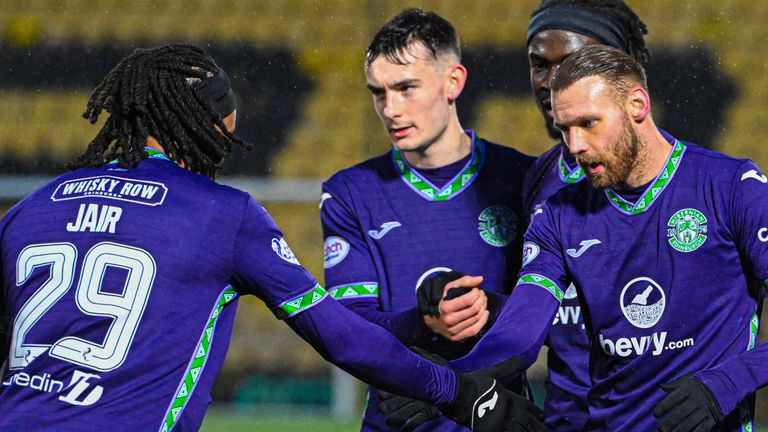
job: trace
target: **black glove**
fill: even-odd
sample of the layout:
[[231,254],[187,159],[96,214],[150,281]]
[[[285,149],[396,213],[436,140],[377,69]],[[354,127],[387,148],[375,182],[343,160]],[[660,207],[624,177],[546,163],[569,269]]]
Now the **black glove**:
[[657,429],[662,432],[672,431],[677,432],[685,432],[689,431],[704,432],[710,431],[724,418],[722,410],[712,392],[706,385],[699,380],[692,378],[692,373],[660,386],[668,394],[653,410],[653,415],[661,421]]
[[[441,273],[431,277],[422,282],[416,290],[419,311],[423,315],[429,315],[436,317],[440,317],[439,304],[443,296],[445,285],[454,280],[461,278],[465,275],[456,271],[450,271],[445,273]],[[465,288],[466,292],[470,291]]]
[[[502,386],[499,380],[493,375],[489,369],[485,369],[469,373],[457,375],[457,391],[455,399],[450,403],[439,408],[444,414],[458,423],[475,431],[488,432],[547,431],[543,418],[543,412],[532,402],[523,397],[512,392]],[[504,363],[512,361],[522,365],[519,358],[515,357]]]
[[437,407],[427,402],[393,394],[379,389],[379,395],[382,400],[378,407],[380,411],[387,416],[386,424],[395,427],[399,427],[404,432],[410,432],[414,430],[422,424],[437,417],[440,413]]
[[[508,390],[501,385],[497,378],[519,373],[523,370],[523,364],[519,356],[490,368],[466,374],[457,374],[457,390],[455,399],[450,403],[440,408],[444,414],[458,423],[477,431],[546,431],[541,410],[529,400]],[[415,400],[382,391],[378,391],[382,401],[379,406],[381,413],[388,414],[387,425],[401,427],[404,432],[412,431],[425,422],[434,418],[439,414],[436,407],[426,402]],[[440,365],[446,365],[446,361],[440,357],[416,347],[410,348],[423,357]]]
[[[403,432],[410,432],[414,430],[419,426],[429,420],[436,418],[440,413],[437,407],[427,402],[406,397],[390,393],[383,390],[378,390],[379,395],[382,400],[378,407],[380,412],[387,415],[386,425],[396,427],[400,427]],[[409,348],[422,357],[432,362],[442,366],[447,365],[447,361],[438,355],[432,353],[416,346],[413,346]]]

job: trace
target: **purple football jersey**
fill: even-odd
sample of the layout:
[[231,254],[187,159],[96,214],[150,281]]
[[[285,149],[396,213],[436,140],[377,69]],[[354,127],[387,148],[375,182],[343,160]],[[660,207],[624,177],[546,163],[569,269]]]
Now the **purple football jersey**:
[[[428,177],[409,165],[400,152],[393,150],[336,174],[324,184],[321,211],[325,241],[325,282],[332,296],[370,320],[388,329],[407,345],[418,345],[449,359],[461,356],[471,349],[475,340],[453,343],[431,332],[417,310],[416,289],[427,277],[450,270],[484,277],[483,290],[508,294],[521,261],[522,230],[526,216],[522,203],[522,178],[534,159],[512,149],[484,141],[468,130],[473,139],[473,152],[458,173],[443,186],[434,185]],[[379,403],[378,393],[370,390],[362,429],[368,431],[397,430],[385,425],[385,418],[376,408]],[[443,416],[421,426],[418,430],[465,430]],[[360,343],[368,343],[364,335]]]
[[[0,422],[3,430],[75,430],[79,431],[198,430],[210,400],[210,389],[226,355],[239,294],[255,294],[320,352],[357,376],[439,404],[450,400],[455,390],[455,374],[413,355],[392,336],[338,305],[299,263],[281,233],[263,207],[245,193],[219,184],[181,168],[158,153],[132,169],[121,169],[114,164],[72,172],[57,178],[12,208],[0,222],[2,308],[10,323],[8,356],[3,369],[0,391]],[[390,352],[400,371],[374,353],[368,353],[344,336],[364,331]],[[344,326],[326,326],[329,317],[344,319]]]
[[301,268],[266,211],[246,194],[215,183],[156,156],[127,171],[112,165],[65,174],[19,203],[6,216],[1,224],[4,303],[12,323],[10,349],[0,392],[0,417],[5,426],[65,430],[111,430],[117,425],[126,430],[170,429],[195,430],[201,425],[213,381],[225,358],[238,296],[242,293],[256,294],[272,306],[319,286],[311,275]]
[[587,430],[625,431],[655,430],[657,422],[650,412],[666,395],[659,386],[691,372],[709,386],[728,416],[718,427],[725,431],[751,430],[753,408],[751,393],[767,381],[765,368],[757,366],[766,359],[765,344],[756,349],[759,285],[768,278],[767,230],[768,222],[768,180],[751,161],[739,160],[675,140],[663,170],[633,201],[610,189],[598,192],[585,181],[556,193],[534,218],[526,235],[526,256],[516,292],[540,288],[552,294],[546,310],[563,297],[566,288],[571,281],[579,292],[586,328],[592,340],[590,367],[593,386],[588,395],[590,414]]
[[[561,431],[581,431],[589,418],[587,394],[591,386],[589,375],[589,357],[590,343],[585,331],[576,289],[571,284],[565,292],[545,343],[549,348],[547,358],[549,376],[546,383],[546,396],[544,402],[545,422],[550,429]],[[526,193],[525,202],[527,211],[531,215],[539,211],[545,200],[563,187],[585,180],[584,172],[564,145],[558,143],[539,157],[525,178],[524,189]]]

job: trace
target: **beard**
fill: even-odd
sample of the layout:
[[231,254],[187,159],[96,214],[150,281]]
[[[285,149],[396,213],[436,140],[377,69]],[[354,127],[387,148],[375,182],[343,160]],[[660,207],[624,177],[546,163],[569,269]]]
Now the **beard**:
[[[606,154],[601,154],[577,156],[577,161],[584,170],[591,185],[597,189],[613,188],[625,182],[638,164],[638,156],[639,150],[642,145],[641,139],[631,125],[630,120],[625,112],[622,122],[622,129],[618,138]],[[590,172],[587,168],[591,164],[603,164],[603,172],[595,174]]]

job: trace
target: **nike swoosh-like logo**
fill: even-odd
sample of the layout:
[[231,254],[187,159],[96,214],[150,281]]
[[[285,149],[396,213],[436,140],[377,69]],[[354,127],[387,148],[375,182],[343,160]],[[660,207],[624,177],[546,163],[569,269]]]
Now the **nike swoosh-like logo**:
[[319,208],[322,209],[323,203],[328,199],[330,199],[334,197],[329,193],[322,193],[321,195],[321,199],[319,204]]
[[768,183],[768,179],[765,175],[761,174],[760,174],[755,170],[749,170],[742,175],[741,180],[742,182],[746,179],[751,178],[759,181],[762,183]]
[[[473,405],[473,411],[478,414],[472,416],[470,423],[470,429],[475,430],[475,418],[481,419],[487,412],[493,410],[497,404],[498,398],[498,394],[495,389],[497,381],[494,379],[489,388],[481,395],[477,398]],[[493,394],[491,399],[478,405],[477,404],[484,398],[493,390]],[[476,405],[478,409],[474,411]]]
[[485,415],[487,411],[490,411],[494,409],[498,400],[498,393],[494,392],[492,397],[490,400],[479,405],[478,410],[478,417],[481,418]]
[[601,241],[596,239],[585,240],[580,242],[581,247],[578,251],[575,249],[569,249],[565,252],[572,257],[576,258],[580,256],[589,248],[594,245],[601,244]]
[[402,226],[400,222],[394,221],[382,223],[380,230],[369,230],[368,232],[370,236],[374,239],[378,240],[382,238],[391,230],[398,227]]

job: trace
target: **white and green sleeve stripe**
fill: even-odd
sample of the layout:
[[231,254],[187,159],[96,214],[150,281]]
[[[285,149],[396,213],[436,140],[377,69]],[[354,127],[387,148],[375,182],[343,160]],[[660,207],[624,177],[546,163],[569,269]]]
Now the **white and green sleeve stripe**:
[[563,301],[564,294],[563,290],[554,282],[547,277],[537,274],[525,274],[519,278],[516,287],[525,284],[535,285],[546,290],[556,298],[559,303]]
[[377,282],[357,282],[348,284],[338,285],[331,288],[328,291],[332,298],[338,300],[342,300],[362,298],[379,298],[379,286]]

